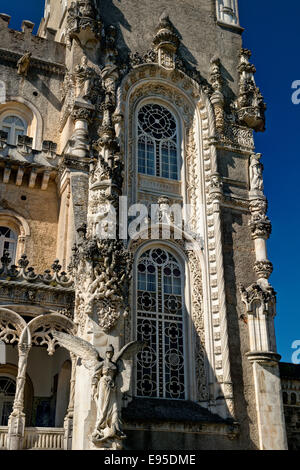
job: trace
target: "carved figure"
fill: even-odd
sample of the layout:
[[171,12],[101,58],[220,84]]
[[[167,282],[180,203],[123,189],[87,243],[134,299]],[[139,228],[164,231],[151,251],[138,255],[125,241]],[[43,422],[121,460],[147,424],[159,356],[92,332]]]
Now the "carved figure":
[[126,437],[121,428],[120,409],[118,402],[118,395],[121,388],[118,379],[125,367],[124,360],[129,360],[142,349],[145,344],[137,341],[128,343],[114,357],[114,348],[110,345],[106,350],[104,359],[101,358],[96,348],[88,342],[82,339],[61,332],[53,331],[53,335],[60,345],[64,347],[76,355],[80,357],[84,366],[93,371],[92,386],[92,396],[96,404],[97,410],[97,415],[95,428],[91,438],[95,444],[109,440],[122,440]]
[[32,54],[31,52],[27,52],[18,60],[17,65],[18,69],[17,71],[18,75],[21,75],[25,77],[27,76],[28,70],[30,65],[30,61]]
[[261,156],[259,155],[257,156],[255,155],[251,157],[250,170],[250,189],[253,190],[263,191],[264,187],[263,182],[263,176],[262,174],[263,170],[263,166],[260,162],[259,160]]

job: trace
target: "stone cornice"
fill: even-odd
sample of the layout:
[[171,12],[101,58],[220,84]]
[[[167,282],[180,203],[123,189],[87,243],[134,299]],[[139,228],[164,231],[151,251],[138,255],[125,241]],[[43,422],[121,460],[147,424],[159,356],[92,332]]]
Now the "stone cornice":
[[[35,57],[30,58],[30,68],[35,68],[47,73],[55,74],[60,75],[64,75],[66,71],[66,68],[64,64],[57,63],[45,61]],[[22,56],[22,54],[18,53],[5,49],[0,48],[0,60],[3,60],[12,63],[16,66],[18,61]]]

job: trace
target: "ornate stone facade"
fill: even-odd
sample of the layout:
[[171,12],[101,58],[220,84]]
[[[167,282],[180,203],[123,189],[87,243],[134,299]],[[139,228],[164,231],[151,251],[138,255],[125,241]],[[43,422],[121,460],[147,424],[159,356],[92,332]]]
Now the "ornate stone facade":
[[[167,434],[174,433],[187,449],[285,449],[286,442],[274,326],[276,295],[268,280],[274,268],[267,257],[266,242],[271,233],[263,184],[262,155],[254,153],[253,131],[264,131],[266,106],[254,79],[255,68],[249,61],[251,53],[242,47],[237,2],[199,0],[196,11],[176,0],[167,1],[162,12],[159,1],[138,3],[145,21],[139,21],[133,1],[117,2],[86,0],[68,1],[60,17],[55,0],[49,1],[36,38],[30,25],[24,22],[22,34],[8,29],[9,16],[0,14],[0,80],[7,84],[5,102],[0,104],[0,165],[2,174],[0,201],[0,339],[5,342],[8,360],[0,375],[15,392],[7,416],[0,416],[5,425],[0,428],[0,446],[12,449],[43,448],[43,442],[51,442],[50,447],[69,449],[142,449],[146,444],[155,450],[174,446]],[[206,39],[223,31],[226,53],[217,40],[209,45]],[[50,371],[37,383],[38,367]],[[278,406],[274,412],[264,405],[270,400]],[[47,428],[48,440],[44,440],[43,427]],[[181,413],[173,413],[179,401]],[[161,430],[166,431],[164,439],[159,438]]]

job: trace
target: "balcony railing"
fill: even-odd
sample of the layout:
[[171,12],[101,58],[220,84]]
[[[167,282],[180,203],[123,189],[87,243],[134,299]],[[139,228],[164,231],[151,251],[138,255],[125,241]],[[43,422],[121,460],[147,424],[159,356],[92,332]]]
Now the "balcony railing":
[[[30,449],[51,450],[64,450],[64,428],[47,428],[33,427],[31,428],[25,428],[25,433],[23,443],[23,449],[26,450]],[[8,426],[0,426],[0,450],[8,449]]]
[[33,428],[25,428],[25,434],[23,444],[23,449],[33,449],[64,450],[64,428],[39,428],[35,427]]
[[2,450],[7,449],[7,445],[8,427],[6,426],[1,426],[0,429],[0,450]]

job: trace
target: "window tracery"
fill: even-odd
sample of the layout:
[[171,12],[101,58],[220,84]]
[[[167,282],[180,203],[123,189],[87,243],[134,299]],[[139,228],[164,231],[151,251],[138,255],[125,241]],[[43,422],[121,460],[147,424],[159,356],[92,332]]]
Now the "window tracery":
[[170,252],[162,248],[153,248],[142,254],[138,261],[137,268],[137,292],[136,325],[137,339],[146,342],[147,346],[137,355],[136,380],[136,396],[158,398],[185,399],[184,318],[185,311],[183,285],[184,274],[178,261]]
[[161,177],[174,180],[179,180],[179,175],[178,160],[179,160],[177,123],[172,113],[167,108],[155,103],[147,104],[141,107],[138,112],[138,171],[143,174]]

